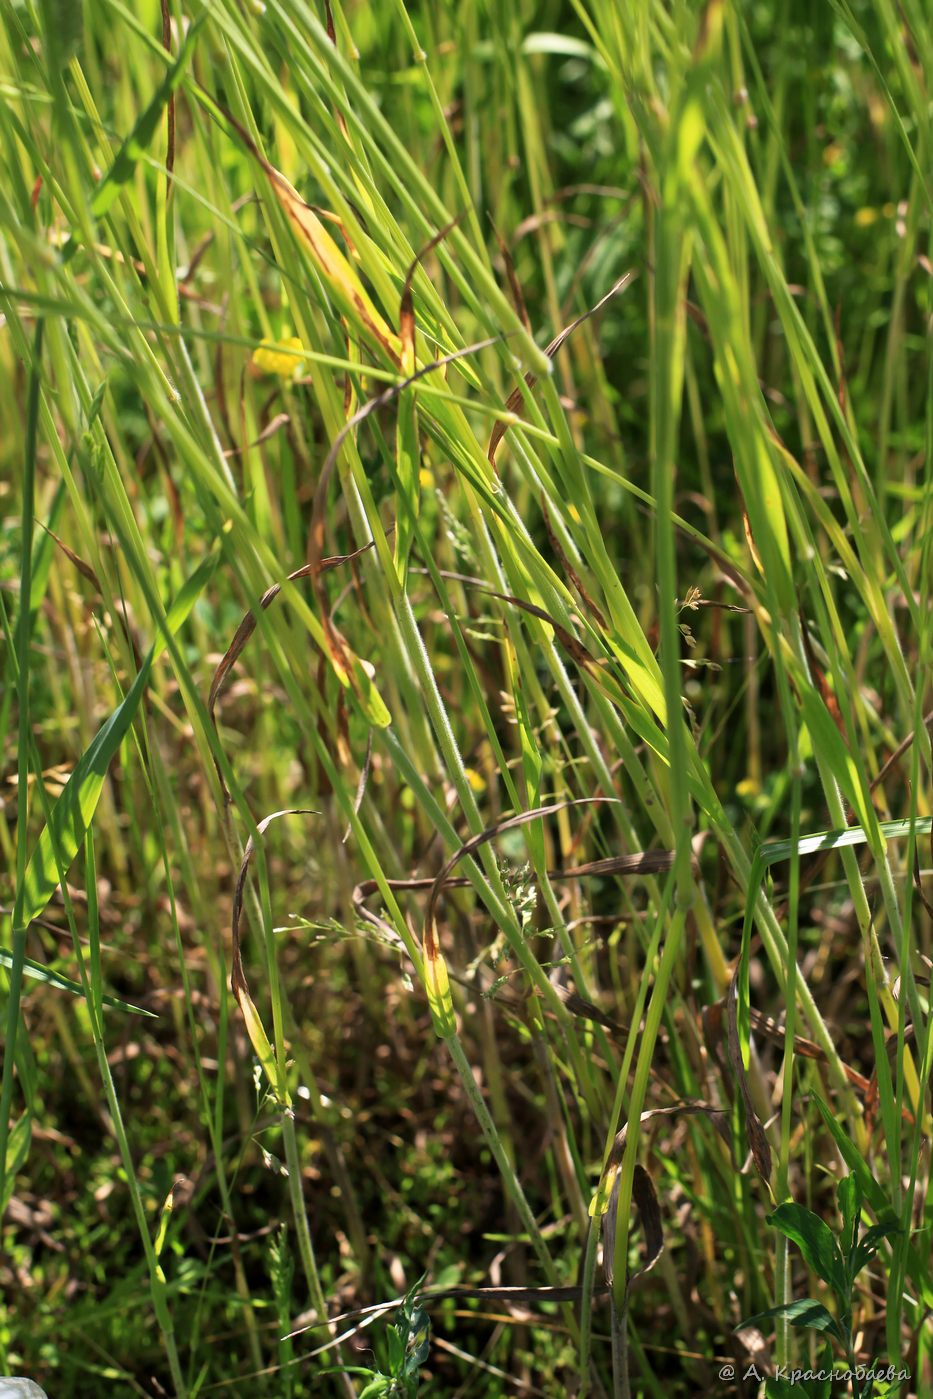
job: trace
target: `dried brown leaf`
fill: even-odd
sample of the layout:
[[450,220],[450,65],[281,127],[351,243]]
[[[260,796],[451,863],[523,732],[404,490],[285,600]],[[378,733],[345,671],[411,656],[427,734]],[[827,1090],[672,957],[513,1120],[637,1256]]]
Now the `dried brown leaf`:
[[[912,731],[893,751],[869,785],[869,790],[873,791],[886,777],[892,768],[904,755],[908,751],[914,740],[917,731]],[[933,725],[933,709],[923,717],[921,728],[930,729]]]
[[283,412],[276,415],[252,442],[243,447],[226,450],[223,455],[227,458],[235,458],[263,444],[291,422],[289,414]]
[[402,349],[401,359],[403,372],[410,375],[415,369],[415,320],[413,300],[413,281],[416,270],[423,260],[463,219],[463,212],[451,220],[439,231],[431,237],[417,253],[408,268],[400,301],[399,322],[399,333]]
[[[707,1118],[726,1144],[731,1148],[731,1138],[728,1113],[701,1100],[684,1100],[676,1103],[643,1111],[640,1116],[640,1125],[659,1119],[701,1115]],[[607,1170],[620,1165],[626,1144],[629,1125],[627,1121],[616,1135],[607,1162]]]
[[[257,626],[256,611],[246,613],[238,627],[231,642],[214,673],[209,691],[207,708],[210,720],[216,731],[216,705],[228,677]],[[322,559],[316,567],[323,573],[355,559],[373,547],[373,540],[349,555],[340,555]],[[266,610],[282,590],[283,584],[277,582],[265,591],[258,603],[258,609]],[[288,575],[287,581],[293,581],[312,575],[312,565],[306,564]],[[219,765],[215,764],[225,798],[230,799]]]
[[[783,1045],[786,1038],[784,1027],[752,1007],[750,1013],[751,1024],[757,1032],[777,1043]],[[825,1052],[818,1044],[798,1034],[794,1034],[794,1053],[803,1058],[821,1062],[826,1062]],[[841,1066],[849,1082],[863,1093],[867,1091],[869,1082],[864,1076],[843,1062]]]
[[[639,1162],[635,1164],[632,1183],[632,1203],[637,1207],[644,1235],[645,1262],[627,1276],[626,1283],[626,1294],[636,1278],[650,1271],[658,1260],[664,1247],[663,1228],[657,1194],[651,1176]],[[618,1198],[622,1178],[619,1172],[614,1181],[608,1210],[602,1217],[603,1239],[603,1271],[607,1286],[611,1288],[614,1281],[614,1261],[616,1234],[618,1218]]]
[[87,579],[100,595],[103,591],[98,577],[92,566],[82,559],[55,533],[40,521],[42,527],[81,575]]

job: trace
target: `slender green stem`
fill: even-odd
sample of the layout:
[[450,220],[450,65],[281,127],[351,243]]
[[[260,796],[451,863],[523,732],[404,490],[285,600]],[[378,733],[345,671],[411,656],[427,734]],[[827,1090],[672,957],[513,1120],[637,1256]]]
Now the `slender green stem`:
[[17,689],[19,709],[16,876],[16,894],[13,914],[12,957],[9,975],[5,1044],[0,1092],[0,1229],[7,1202],[7,1153],[13,1097],[13,1078],[15,1066],[27,929],[23,922],[28,829],[29,761],[31,745],[30,681],[31,674],[30,649],[32,626],[32,574],[38,415],[44,319],[40,317],[36,322],[30,363],[21,510],[21,559],[19,609],[16,633],[17,669]]

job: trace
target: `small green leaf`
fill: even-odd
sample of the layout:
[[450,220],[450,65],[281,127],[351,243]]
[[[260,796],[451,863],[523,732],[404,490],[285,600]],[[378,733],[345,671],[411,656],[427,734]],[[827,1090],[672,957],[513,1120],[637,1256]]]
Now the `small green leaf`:
[[442,1039],[448,1038],[456,1033],[456,1019],[445,959],[439,949],[432,948],[429,952],[426,948],[423,966],[423,977],[435,1033]]
[[549,32],[534,32],[527,35],[522,41],[521,50],[525,56],[542,55],[577,58],[601,67],[605,66],[602,58],[595,48],[578,37],[565,34]]
[[818,1368],[824,1373],[825,1379],[815,1379],[805,1382],[805,1390],[811,1399],[831,1399],[832,1389],[833,1357],[831,1344],[827,1342],[824,1349],[821,1363]]
[[387,1355],[387,1363],[390,1373],[394,1378],[400,1376],[403,1370],[405,1355],[405,1339],[401,1325],[393,1325],[387,1327],[386,1333]]
[[680,119],[677,136],[676,162],[678,175],[681,180],[687,181],[706,134],[706,124],[702,105],[695,97],[691,97],[685,103]]
[[588,1212],[590,1218],[597,1218],[607,1213],[619,1167],[618,1163],[610,1163],[604,1175],[600,1180],[598,1187],[589,1205]]
[[902,1232],[900,1224],[896,1217],[876,1223],[866,1230],[854,1249],[853,1258],[853,1278],[867,1264],[877,1251],[879,1244],[886,1238]]
[[278,1102],[284,1107],[290,1107],[291,1099],[287,1086],[280,1074],[278,1062],[274,1051],[263,1026],[261,1018],[245,985],[236,988],[235,994],[243,1016],[248,1036],[270,1086]]
[[404,1372],[407,1377],[415,1377],[426,1362],[430,1351],[430,1323],[428,1315],[423,1306],[415,1304],[411,1309],[408,1321],[407,1355]]
[[804,1379],[803,1390],[810,1399],[831,1399],[832,1393],[832,1348],[827,1342],[827,1348],[822,1353],[822,1360],[819,1368],[825,1376],[821,1379]]

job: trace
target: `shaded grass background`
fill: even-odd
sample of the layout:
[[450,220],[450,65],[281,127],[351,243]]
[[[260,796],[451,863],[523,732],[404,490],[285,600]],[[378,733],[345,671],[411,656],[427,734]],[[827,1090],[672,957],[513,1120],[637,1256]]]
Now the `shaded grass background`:
[[[749,1162],[722,1007],[748,911],[757,917],[737,1024],[753,1009],[749,1089],[774,1151],[773,1198],[792,1196],[834,1222],[832,1183],[844,1164],[815,1102],[823,1098],[903,1225],[860,1295],[861,1354],[905,1360],[919,1395],[929,1386],[928,1019],[930,746],[931,441],[929,95],[933,34],[922,6],[529,5],[333,6],[333,21],[305,4],[210,5],[179,67],[172,163],[159,6],[49,4],[4,12],[2,241],[4,432],[4,907],[15,924],[24,866],[67,775],[127,690],[184,584],[213,558],[194,609],[159,658],[64,887],[28,930],[25,955],[83,983],[84,999],[27,978],[12,1100],[17,1160],[2,1254],[6,1364],[67,1395],[107,1383],[118,1392],[347,1392],[309,1353],[325,1333],[280,1340],[324,1295],[333,1312],[398,1296],[427,1272],[431,1284],[594,1284],[587,1210],[615,1133],[626,1119],[613,1306],[435,1302],[429,1385],[445,1394],[626,1392],[716,1391],[719,1365],[806,1355],[806,1337],[732,1334],[743,1317],[818,1287],[764,1224],[770,1193]],[[436,875],[461,842],[517,811],[593,795],[615,797],[509,830],[457,867],[471,885],[442,895],[438,931],[458,1017],[425,996],[425,898],[387,881]],[[325,494],[320,471],[349,413],[403,374],[399,301],[415,253],[459,215],[413,277],[418,365],[493,336],[496,343],[414,383],[345,439]],[[293,806],[320,813],[275,821],[257,844],[241,934],[251,993],[273,1048],[265,1075],[229,991],[231,901],[245,845],[264,816]],[[210,681],[245,612],[290,571],[374,542],[374,549],[312,582],[289,583],[258,623],[209,724]],[[773,865],[760,898],[751,860],[759,844],[857,821],[869,845]],[[640,1264],[641,1226],[628,1205],[636,1160],[648,1166],[660,1201],[667,1250],[624,1305],[625,1269]],[[549,880],[544,872],[656,847],[672,852],[661,873]],[[254,147],[316,208],[331,242],[309,247]],[[731,1114],[731,1153],[702,1116],[639,1121],[640,1111],[698,1099]],[[566,341],[548,375],[542,347],[630,270],[638,278]],[[387,1364],[382,1321],[342,1346],[343,1363]],[[489,466],[488,440],[527,371],[539,376],[512,423]],[[348,688],[327,618],[366,665]],[[35,454],[23,412],[30,373],[40,384]],[[297,375],[254,351],[293,338]],[[152,1021],[99,1008],[103,991],[158,1014]],[[172,56],[200,10],[170,8]],[[21,559],[31,539],[30,626],[22,627]],[[882,819],[916,820],[915,834],[884,845]],[[20,490],[25,459],[35,468],[35,507]],[[791,1052],[795,1030],[817,1044],[821,1058]],[[26,673],[30,745],[17,740]],[[151,126],[117,153],[155,97]]]

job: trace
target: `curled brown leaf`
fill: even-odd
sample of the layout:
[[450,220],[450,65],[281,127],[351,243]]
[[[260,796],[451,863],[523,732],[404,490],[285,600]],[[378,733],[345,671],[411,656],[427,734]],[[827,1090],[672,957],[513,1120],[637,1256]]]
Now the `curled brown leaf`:
[[[231,974],[231,989],[239,1004],[244,991],[248,996],[249,990],[243,967],[241,951],[240,928],[244,891],[250,863],[255,848],[252,834],[246,843],[234,891],[231,920],[232,955]],[[257,825],[257,832],[261,836],[272,822],[284,816],[303,814],[316,815],[321,814],[313,809],[299,808],[291,808],[274,812],[262,819]]]
[[[256,609],[245,614],[213,675],[208,695],[208,713],[212,726],[217,730],[216,705],[228,677],[257,626]],[[286,581],[293,581],[310,576],[315,568],[323,573],[354,560],[373,547],[373,540],[350,554],[321,559],[317,565],[307,564],[289,574]],[[270,586],[259,600],[257,607],[260,611],[267,609],[282,590],[283,584],[277,583]],[[229,801],[229,795],[219,764],[215,761],[215,766],[225,799]]]

